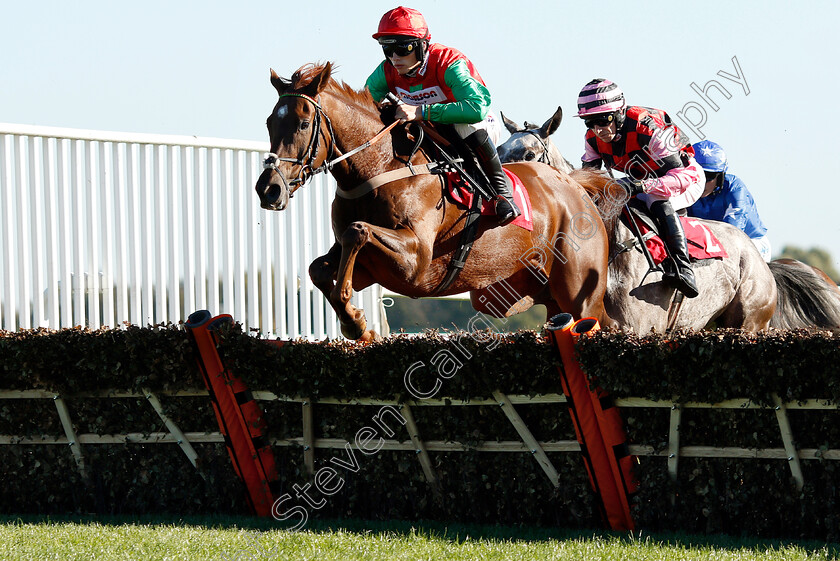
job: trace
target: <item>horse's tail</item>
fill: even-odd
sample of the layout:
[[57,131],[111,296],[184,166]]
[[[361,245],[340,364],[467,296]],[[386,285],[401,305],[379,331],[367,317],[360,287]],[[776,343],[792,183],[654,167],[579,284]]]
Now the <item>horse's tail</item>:
[[812,270],[785,263],[770,262],[769,266],[776,283],[778,296],[776,309],[770,323],[770,327],[786,329],[822,327],[820,328],[840,328],[840,295]]

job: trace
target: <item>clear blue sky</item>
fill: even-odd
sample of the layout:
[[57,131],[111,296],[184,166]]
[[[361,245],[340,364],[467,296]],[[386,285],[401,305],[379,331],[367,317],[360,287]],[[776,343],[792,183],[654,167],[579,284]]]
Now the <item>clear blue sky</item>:
[[[408,3],[425,14],[434,40],[460,49],[473,60],[493,94],[494,107],[516,121],[544,122],[560,104],[568,115],[553,139],[570,161],[579,166],[584,128],[574,115],[577,92],[594,76],[617,81],[632,104],[660,107],[675,116],[693,103],[705,108],[706,122],[700,132],[725,147],[733,170],[753,192],[777,253],[785,244],[828,249],[840,268],[840,190],[836,176],[840,49],[837,42],[840,2],[573,2],[446,1]],[[372,38],[381,14],[397,4],[378,1],[142,1],[0,1],[0,80],[0,122],[121,131],[267,140],[263,123],[277,96],[268,81],[269,67],[286,77],[304,63],[331,60],[340,66],[336,77],[359,89],[382,55]],[[731,96],[709,91],[719,110],[713,111],[690,86],[693,81],[701,88],[715,78]],[[732,58],[736,57],[750,94],[740,85],[717,74],[720,70],[736,76]],[[684,114],[697,123],[702,116],[695,107]]]

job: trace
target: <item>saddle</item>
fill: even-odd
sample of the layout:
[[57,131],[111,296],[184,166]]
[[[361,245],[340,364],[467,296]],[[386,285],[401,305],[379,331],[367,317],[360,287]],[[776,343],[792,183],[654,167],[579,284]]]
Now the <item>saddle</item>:
[[[437,159],[443,159],[443,165],[436,165],[433,173],[443,174],[443,195],[455,201],[458,196],[466,207],[466,216],[458,244],[448,265],[446,274],[437,287],[433,290],[433,294],[439,294],[449,288],[465,266],[478,230],[480,217],[485,214],[495,214],[495,210],[489,206],[493,202],[490,193],[494,192],[489,187],[490,181],[483,171],[475,156],[452,127],[442,127],[436,130],[431,123],[423,123],[417,129],[417,136],[406,134],[414,144],[407,161],[410,162],[412,155],[423,145]],[[527,212],[523,212],[513,223],[519,220],[522,226],[532,230],[530,202],[527,192],[519,179],[506,169],[507,180],[512,183],[514,190],[519,183],[520,202],[524,205],[527,200]],[[447,139],[439,130],[446,130]],[[426,133],[433,138],[425,139]]]
[[[532,231],[533,227],[530,197],[527,190],[519,177],[507,168],[502,168],[511,184],[515,202],[522,212],[511,224]],[[453,171],[445,173],[444,193],[452,202],[465,208],[472,208],[475,194],[459,174]],[[492,200],[482,199],[481,215],[496,216]]]
[[[679,218],[685,232],[689,258],[694,261],[716,258],[722,259],[728,257],[726,250],[713,232],[695,218],[686,216],[680,214]],[[634,198],[629,203],[621,215],[621,220],[632,232],[634,229],[630,222],[631,217],[626,213],[629,209],[655,265],[665,262],[667,255],[666,247],[659,234],[659,227],[655,220],[647,213],[646,204]],[[632,238],[618,242],[619,252],[629,251],[635,249],[642,250],[637,239],[634,235]]]
[[[479,202],[473,199],[477,194],[481,199],[481,208],[480,215],[495,216],[493,197],[486,196],[492,192],[489,180],[472,151],[451,126],[440,126],[430,123],[425,123],[424,128],[431,138],[426,138],[425,146],[436,159],[459,162],[461,170],[457,170],[452,166],[441,168],[444,195],[452,202],[467,209],[473,209],[473,205]],[[530,196],[521,180],[510,170],[503,168],[515,202],[522,212],[511,224],[521,227],[529,231],[533,230]]]

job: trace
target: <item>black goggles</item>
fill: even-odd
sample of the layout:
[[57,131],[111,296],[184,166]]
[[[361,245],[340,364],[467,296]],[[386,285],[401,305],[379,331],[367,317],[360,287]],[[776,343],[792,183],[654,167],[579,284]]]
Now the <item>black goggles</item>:
[[720,172],[704,170],[705,177],[707,182],[709,181],[716,180],[719,176]]
[[381,44],[385,57],[390,58],[395,55],[403,57],[408,55],[415,51],[418,45],[416,41],[410,41],[412,42],[398,43]]
[[586,127],[591,129],[596,126],[602,127],[606,127],[610,125],[615,119],[615,113],[610,113],[605,115],[600,115],[589,118],[584,118],[584,123]]

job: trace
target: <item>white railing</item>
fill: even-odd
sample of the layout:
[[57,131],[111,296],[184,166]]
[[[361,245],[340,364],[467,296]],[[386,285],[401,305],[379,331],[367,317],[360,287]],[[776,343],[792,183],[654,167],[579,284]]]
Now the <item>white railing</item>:
[[[340,337],[335,314],[308,278],[308,264],[334,243],[328,214],[335,187],[332,178],[321,176],[297,192],[288,209],[281,213],[261,210],[254,189],[267,143],[206,138],[119,133],[0,124],[0,288],[0,328],[7,330],[40,327],[56,329],[84,325],[92,328],[179,322],[198,309],[231,314],[236,321],[269,337],[319,339]],[[369,325],[381,333],[387,332],[378,284],[354,296],[354,302],[365,309]]]

